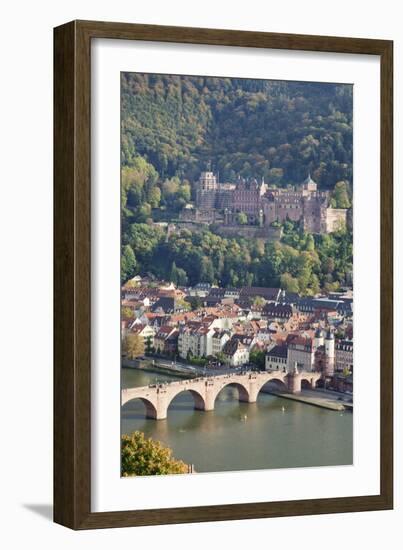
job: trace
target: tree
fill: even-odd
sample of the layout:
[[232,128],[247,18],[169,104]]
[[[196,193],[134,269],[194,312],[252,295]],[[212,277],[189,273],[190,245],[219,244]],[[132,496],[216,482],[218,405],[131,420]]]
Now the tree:
[[188,278],[185,270],[181,268],[177,268],[177,285],[180,286],[186,286],[188,283]]
[[178,299],[177,302],[177,306],[182,310],[186,311],[190,311],[191,309],[191,304],[187,301],[184,299]]
[[140,336],[136,334],[129,334],[125,337],[123,348],[126,355],[129,359],[134,359],[137,357],[144,355],[144,339]]
[[136,431],[129,435],[123,435],[121,439],[121,472],[123,477],[149,475],[182,474],[188,472],[188,468],[185,463],[172,457],[172,451],[157,441],[145,437],[144,433]]
[[348,185],[346,181],[338,181],[335,185],[332,198],[332,204],[336,208],[341,208],[343,209],[350,208],[351,205],[349,197],[348,189]]
[[170,282],[171,282],[175,285],[179,284],[178,283],[178,270],[174,261],[171,266],[171,268],[169,278]]
[[190,303],[192,311],[195,311],[201,308],[203,304],[201,299],[199,296],[195,296],[194,298],[193,296]]
[[128,307],[122,307],[121,314],[122,319],[125,320],[132,319],[134,315],[132,309]]
[[121,257],[121,278],[122,282],[126,281],[133,276],[135,271],[136,265],[136,260],[135,255],[131,246],[127,244],[127,245],[123,246]]
[[246,214],[243,212],[239,212],[236,217],[236,220],[239,225],[245,225],[248,223],[248,219]]
[[181,199],[186,203],[190,201],[191,195],[191,189],[190,185],[188,181],[184,182],[180,185],[177,195]]
[[310,234],[308,234],[306,240],[306,244],[305,249],[308,251],[312,251],[315,249],[315,245],[313,236]]
[[147,162],[143,157],[137,155],[132,158],[129,165],[123,166],[122,171],[122,207],[127,205],[133,207],[140,205],[143,199],[144,187],[148,185],[152,186],[158,179],[158,174],[153,165]]
[[204,282],[211,283],[215,282],[214,281],[214,268],[212,262],[212,261],[209,257],[205,255],[202,259],[200,271],[200,280]]
[[203,367],[208,364],[208,360],[206,357],[196,356],[191,356],[189,360],[189,361],[191,364]]
[[159,187],[155,186],[154,186],[149,189],[147,200],[148,198],[148,203],[150,204],[151,208],[158,208],[161,198],[161,191]]
[[254,364],[261,369],[263,369],[265,365],[265,352],[261,350],[255,349],[250,352],[250,356],[249,358],[250,362]]
[[288,273],[283,273],[280,278],[280,282],[281,288],[289,292],[296,293],[300,292],[299,291],[299,287],[298,280]]
[[152,343],[151,336],[148,336],[145,340],[145,354],[148,355],[149,355],[155,351],[155,350],[152,345]]
[[268,171],[268,182],[273,185],[280,184],[283,178],[284,172],[282,168],[273,168]]
[[263,297],[259,296],[255,296],[252,303],[254,307],[262,307],[265,305],[266,301]]
[[226,364],[228,363],[228,359],[226,355],[221,351],[219,352],[217,352],[216,357],[218,361],[222,364]]
[[145,202],[140,206],[139,206],[135,209],[134,216],[135,219],[137,223],[145,223],[150,218],[151,214],[151,205]]

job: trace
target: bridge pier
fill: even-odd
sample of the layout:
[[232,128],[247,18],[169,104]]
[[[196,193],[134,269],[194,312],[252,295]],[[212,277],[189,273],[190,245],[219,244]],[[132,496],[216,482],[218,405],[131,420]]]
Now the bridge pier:
[[204,404],[204,409],[201,409],[207,412],[209,411],[213,411],[215,407],[215,394],[214,396],[212,391],[206,393],[206,396]]
[[287,376],[287,384],[288,390],[289,392],[294,394],[302,392],[301,391],[301,380],[299,375],[295,373],[289,373]]
[[[257,400],[258,395],[259,391],[258,388],[253,387],[251,388],[250,389],[249,394],[247,402],[250,403],[255,403]],[[240,401],[242,401],[241,398]]]
[[155,420],[163,420],[167,418],[167,411],[169,403],[168,401],[166,388],[158,388],[156,395],[156,402],[154,403],[155,413]]
[[160,409],[162,410],[157,410],[157,412],[156,413],[149,416],[147,413],[146,418],[150,418],[156,420],[163,420],[167,418],[167,412],[166,408],[165,410]]

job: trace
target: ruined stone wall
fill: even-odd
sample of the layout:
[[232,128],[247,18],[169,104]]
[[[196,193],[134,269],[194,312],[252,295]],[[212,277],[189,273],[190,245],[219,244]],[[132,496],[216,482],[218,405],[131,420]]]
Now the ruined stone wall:
[[326,206],[321,198],[314,196],[311,196],[304,198],[303,220],[304,222],[304,230],[310,233],[321,233],[325,232],[325,222]]
[[199,189],[196,196],[196,203],[198,208],[203,209],[214,209],[216,202],[216,194],[217,194],[215,190],[208,190],[204,191]]
[[336,231],[347,224],[347,209],[340,209],[328,208],[326,211],[326,232],[329,233]]
[[262,227],[252,226],[242,226],[233,224],[235,225],[223,225],[216,228],[215,232],[221,236],[226,237],[242,237],[250,239],[259,238],[269,240],[279,240],[281,237],[281,229],[267,226]]

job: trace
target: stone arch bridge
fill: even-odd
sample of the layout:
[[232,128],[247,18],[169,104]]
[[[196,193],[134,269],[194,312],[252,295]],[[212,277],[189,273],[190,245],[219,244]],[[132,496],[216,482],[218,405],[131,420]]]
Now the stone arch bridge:
[[232,385],[238,387],[239,401],[251,403],[256,402],[259,392],[267,382],[274,380],[280,382],[284,389],[291,393],[297,393],[301,391],[302,381],[308,383],[311,388],[315,388],[317,382],[321,377],[321,372],[311,372],[289,373],[277,370],[273,371],[236,373],[183,380],[167,383],[155,384],[143,387],[128,388],[122,390],[121,402],[122,406],[133,399],[139,399],[145,404],[147,417],[158,420],[166,418],[169,405],[176,396],[185,391],[189,391],[193,396],[196,409],[206,411],[214,410],[216,397],[225,386]]

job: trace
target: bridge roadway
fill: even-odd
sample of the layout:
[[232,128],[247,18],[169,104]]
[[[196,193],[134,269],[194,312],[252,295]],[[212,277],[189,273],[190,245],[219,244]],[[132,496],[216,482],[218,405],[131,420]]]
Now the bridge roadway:
[[291,373],[281,370],[273,370],[260,372],[245,372],[195,378],[187,380],[181,380],[168,383],[160,383],[142,387],[122,389],[121,402],[122,406],[133,399],[139,399],[145,404],[147,417],[158,420],[166,418],[169,405],[176,396],[185,391],[189,391],[193,396],[196,409],[206,411],[214,410],[215,402],[217,395],[225,386],[232,385],[237,387],[240,401],[251,403],[256,402],[259,392],[266,383],[272,380],[277,380],[283,390],[293,393],[300,393],[302,381],[306,381],[311,389],[315,388],[317,382],[321,377],[321,372],[301,372]]

